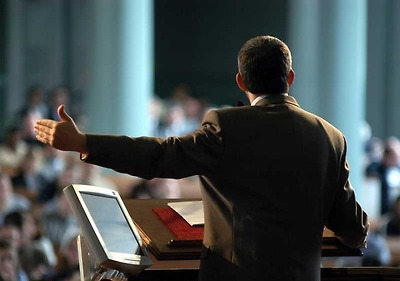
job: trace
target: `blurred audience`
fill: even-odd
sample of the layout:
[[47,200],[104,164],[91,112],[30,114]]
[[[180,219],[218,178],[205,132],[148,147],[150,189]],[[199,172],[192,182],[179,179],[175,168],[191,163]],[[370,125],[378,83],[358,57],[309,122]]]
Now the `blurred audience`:
[[51,193],[51,197],[45,198],[48,200],[42,201],[41,217],[44,229],[56,249],[58,249],[65,235],[71,228],[75,228],[77,224],[76,218],[74,216],[71,208],[63,192],[63,188],[71,184],[80,183],[81,173],[77,168],[80,167],[73,164],[67,166],[63,172],[57,179],[49,192]]
[[51,266],[50,259],[53,259],[54,265],[55,254],[52,248],[50,248],[49,241],[44,239],[46,237],[37,237],[37,226],[32,214],[30,211],[15,211],[6,215],[4,222],[4,226],[14,227],[19,233],[20,241],[16,245],[20,262],[21,262],[21,267],[27,275],[30,280],[43,280],[51,271]]
[[11,244],[16,249],[18,249],[20,244],[21,236],[21,234],[17,227],[13,225],[9,224],[2,224],[0,227],[0,240],[4,240]]
[[148,180],[142,179],[136,184],[132,187],[132,191],[129,197],[139,199],[149,199],[153,198],[157,199],[167,198],[171,199],[176,198],[180,198],[180,188],[178,182],[172,179],[154,178],[155,179]]
[[19,115],[16,119],[19,125],[21,125],[22,130],[21,133],[23,139],[27,142],[33,144],[41,145],[36,139],[33,127],[34,123],[37,119],[46,118],[49,116],[48,106],[45,101],[45,92],[44,88],[40,85],[32,85],[27,91],[27,98],[25,103],[20,110]]
[[76,156],[66,152],[63,163],[63,168],[57,176],[45,186],[41,190],[39,194],[37,199],[38,203],[42,204],[45,209],[55,209],[54,205],[58,202],[52,202],[56,194],[60,193],[64,187],[74,183],[74,184],[81,183],[83,176],[83,170],[81,169],[82,165],[80,161],[76,157]]
[[56,252],[52,243],[48,236],[46,234],[41,221],[33,210],[24,210],[20,211],[15,211],[7,214],[4,221],[4,226],[14,226],[18,230],[21,241],[18,247],[24,250],[30,247],[32,247],[42,252],[48,266],[55,266],[57,262]]
[[386,228],[385,231],[387,236],[399,236],[400,238],[400,196],[398,196],[393,205],[386,224]]
[[382,140],[380,138],[376,137],[371,137],[366,141],[365,150],[364,164],[367,169],[367,176],[373,176],[378,174],[375,174],[381,162],[383,156],[384,150],[384,144]]
[[69,90],[63,87],[55,87],[50,93],[50,102],[48,106],[48,118],[51,119],[55,120],[59,120],[59,117],[57,111],[59,105],[64,104],[68,109],[69,103]]
[[39,166],[40,174],[44,176],[47,182],[51,182],[55,180],[62,172],[64,170],[65,164],[65,153],[61,151],[55,149],[50,146],[43,146],[42,150],[40,168]]
[[371,231],[367,238],[367,243],[368,247],[362,250],[362,254],[363,253],[361,266],[388,266],[391,261],[391,253],[388,245],[384,238],[384,236],[377,232]]
[[79,268],[79,259],[78,252],[77,243],[76,239],[79,234],[79,228],[70,228],[64,235],[59,247],[58,256],[58,262],[54,269],[50,278],[51,281],[80,281]]
[[118,190],[116,184],[107,178],[103,172],[104,168],[95,165],[89,164],[80,161],[76,163],[78,165],[81,172],[81,178],[79,183],[89,185],[99,186],[107,188],[114,190]]
[[16,174],[23,160],[29,149],[29,145],[22,139],[21,135],[21,131],[20,127],[16,126],[10,126],[7,130],[4,140],[0,144],[0,166],[2,169],[2,171],[12,176]]
[[40,167],[41,163],[40,162],[39,156],[31,147],[23,159],[15,175],[11,177],[12,183],[14,187],[14,191],[19,194],[26,196],[34,204],[38,196],[41,192],[44,187],[48,185],[48,181],[41,171]]
[[4,224],[4,218],[8,213],[19,210],[27,210],[31,208],[31,204],[29,200],[25,197],[21,195],[15,193],[14,190],[11,179],[7,174],[0,172],[0,224]]
[[390,206],[392,206],[397,196],[400,195],[400,141],[395,137],[389,137],[384,144],[383,153],[381,159],[375,159],[369,164],[366,169],[367,176],[375,176],[379,178],[381,186],[380,189],[381,200],[380,201],[381,214],[383,215],[390,211]]
[[30,281],[27,275],[22,268],[21,268],[17,250],[12,244],[5,240],[0,240],[0,279],[3,281]]

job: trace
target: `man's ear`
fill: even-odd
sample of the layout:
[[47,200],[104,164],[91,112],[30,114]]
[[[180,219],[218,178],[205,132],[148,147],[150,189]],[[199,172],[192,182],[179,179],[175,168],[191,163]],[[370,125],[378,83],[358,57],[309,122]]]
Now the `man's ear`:
[[247,92],[248,90],[244,84],[243,81],[241,74],[238,72],[236,75],[236,82],[238,86],[243,92]]
[[288,84],[290,88],[293,83],[295,78],[295,74],[293,70],[294,69],[290,69],[288,79]]

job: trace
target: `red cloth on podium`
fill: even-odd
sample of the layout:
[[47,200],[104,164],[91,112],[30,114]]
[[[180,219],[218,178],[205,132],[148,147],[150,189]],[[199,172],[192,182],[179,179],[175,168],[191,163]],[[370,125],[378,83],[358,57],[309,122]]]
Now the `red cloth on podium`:
[[172,233],[177,239],[186,240],[202,240],[204,232],[204,226],[192,226],[176,212],[170,208],[154,208],[153,211]]

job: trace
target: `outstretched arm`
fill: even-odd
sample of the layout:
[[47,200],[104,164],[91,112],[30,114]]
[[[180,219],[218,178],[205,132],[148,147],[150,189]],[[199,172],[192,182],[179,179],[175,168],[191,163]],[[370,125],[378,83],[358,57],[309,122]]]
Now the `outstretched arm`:
[[74,151],[78,152],[82,154],[86,154],[87,152],[86,135],[80,132],[75,122],[65,111],[65,106],[61,104],[58,108],[58,114],[61,121],[57,121],[48,119],[41,119],[35,122],[35,131],[36,137],[39,141],[43,143],[51,146],[56,149],[66,151]]

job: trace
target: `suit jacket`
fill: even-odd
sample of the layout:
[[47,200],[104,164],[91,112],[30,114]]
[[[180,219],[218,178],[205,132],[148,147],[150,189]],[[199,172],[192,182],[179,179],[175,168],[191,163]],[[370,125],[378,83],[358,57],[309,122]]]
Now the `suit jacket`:
[[321,239],[324,226],[328,227],[349,247],[362,247],[365,243],[368,227],[367,216],[356,201],[354,191],[349,181],[349,170],[346,158],[346,142],[342,133],[325,120],[302,109],[292,96],[269,96],[254,105],[214,110],[207,113],[200,128],[186,136],[166,138],[88,135],[87,140],[89,154],[85,161],[148,179],[155,177],[180,178],[195,175],[200,175],[205,216],[205,230],[201,264],[199,276],[200,280],[259,280],[296,280],[313,281],[320,280],[320,259]]

